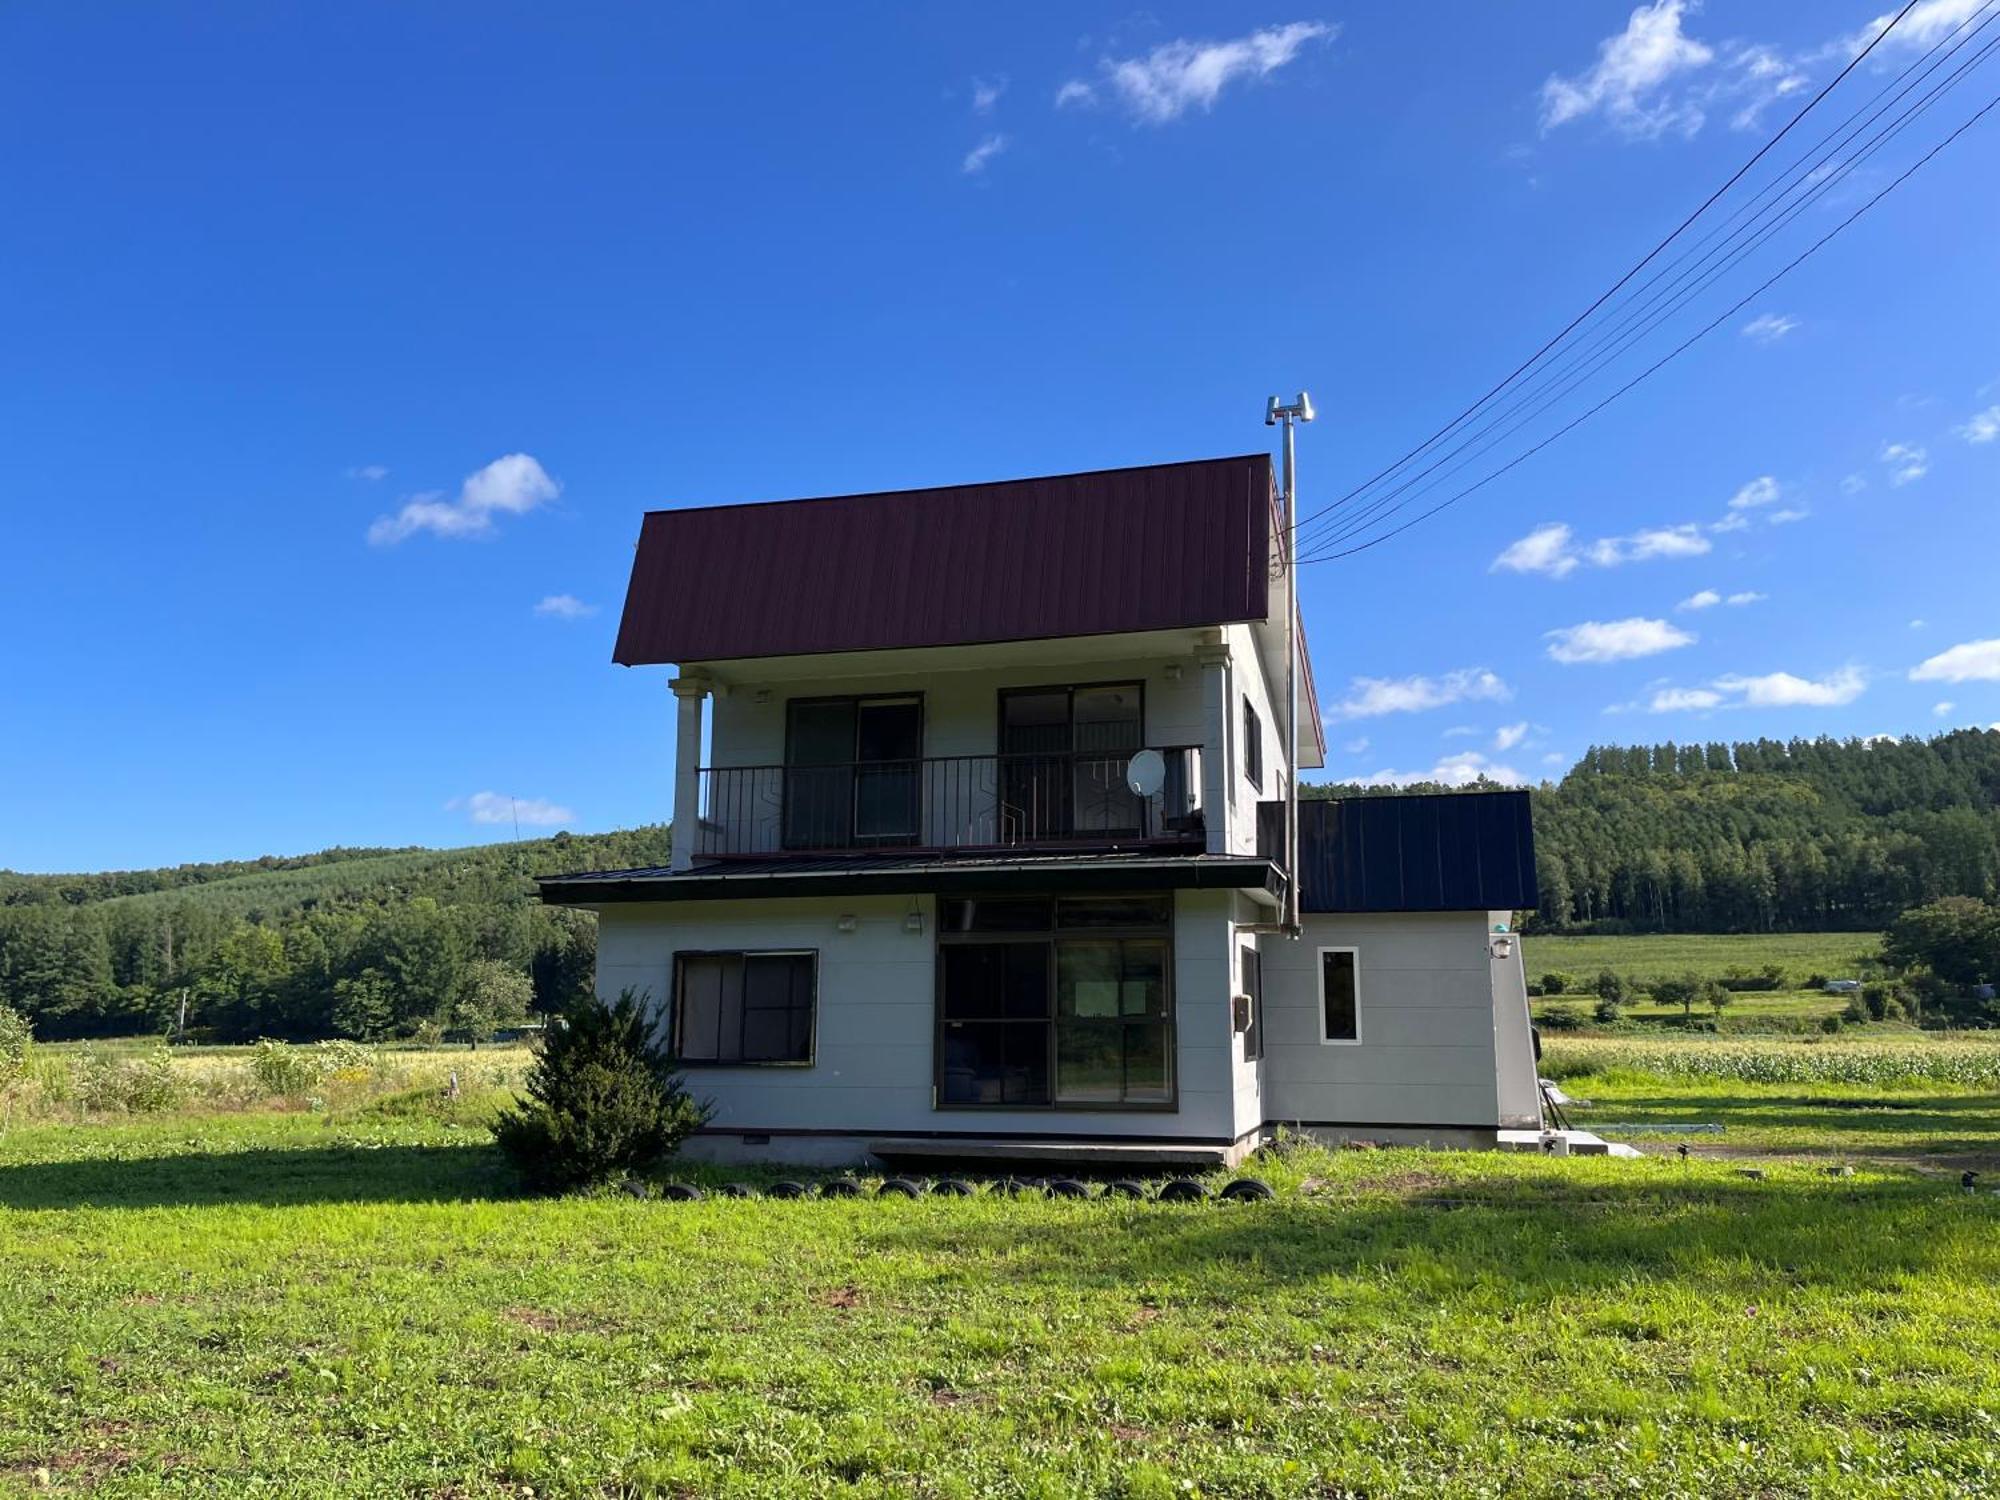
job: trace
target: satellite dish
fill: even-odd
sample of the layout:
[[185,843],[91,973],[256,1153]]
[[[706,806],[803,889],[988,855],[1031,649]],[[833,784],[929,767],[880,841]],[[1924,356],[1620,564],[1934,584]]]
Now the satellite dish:
[[1163,758],[1157,750],[1143,748],[1131,757],[1126,770],[1126,785],[1135,796],[1149,798],[1158,794],[1164,785],[1166,768]]

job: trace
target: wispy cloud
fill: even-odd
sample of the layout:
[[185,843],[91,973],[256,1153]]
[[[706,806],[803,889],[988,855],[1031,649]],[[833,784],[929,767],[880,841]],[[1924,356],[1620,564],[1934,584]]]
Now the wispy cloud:
[[1609,622],[1588,621],[1546,633],[1548,657],[1562,664],[1603,664],[1644,657],[1693,644],[1698,637],[1664,620],[1635,617]]
[[1801,506],[1777,509],[1768,513],[1766,518],[1769,525],[1776,526],[1795,523],[1808,518],[1811,513],[1808,508]]
[[1884,445],[1879,456],[1881,461],[1889,470],[1889,482],[1892,487],[1901,487],[1924,477],[1928,470],[1928,455],[1925,447],[1903,442],[1892,442]]
[[1765,601],[1768,596],[1760,592],[1754,591],[1740,591],[1728,595],[1725,601],[1731,607],[1741,607]]
[[1711,552],[1713,544],[1697,525],[1687,523],[1681,525],[1646,529],[1625,537],[1604,538],[1591,543],[1588,560],[1599,567],[1609,567],[1654,559],[1698,556]]
[[466,478],[456,500],[446,500],[442,491],[421,493],[408,499],[396,515],[379,517],[367,531],[369,543],[380,546],[394,545],[421,531],[428,531],[441,538],[460,539],[483,537],[491,533],[495,516],[524,514],[560,495],[560,485],[548,475],[539,462],[523,452],[501,457]]
[[1407,786],[1416,784],[1469,785],[1483,780],[1504,786],[1521,786],[1526,779],[1513,767],[1493,761],[1479,752],[1469,750],[1444,757],[1428,770],[1410,771],[1383,769],[1357,779],[1353,784],[1368,786]]
[[1740,329],[1741,335],[1761,344],[1771,344],[1780,340],[1799,326],[1798,320],[1789,316],[1764,312]]
[[1737,674],[1723,675],[1704,687],[1658,687],[1644,706],[1649,713],[1704,712],[1725,707],[1833,707],[1852,703],[1866,689],[1867,677],[1860,669],[1850,666],[1814,680],[1781,671],[1756,676]]
[[1724,700],[1722,694],[1711,689],[1667,687],[1655,690],[1647,705],[1648,712],[1701,711],[1713,709],[1721,705]]
[[1979,639],[1959,644],[1929,658],[1910,670],[1909,675],[1912,680],[1957,683],[1972,681],[2000,681],[2000,639]]
[[1741,486],[1728,503],[1729,509],[1738,511],[1765,506],[1775,502],[1781,497],[1782,489],[1775,477],[1763,474]]
[[[1959,28],[1983,7],[1985,0],[1920,0],[1882,42],[1883,50],[1925,50]],[[1835,49],[1848,56],[1858,53],[1879,35],[1898,13],[1891,11],[1878,16],[1837,43]]]
[[1486,668],[1466,668],[1435,677],[1416,675],[1396,679],[1357,677],[1351,681],[1347,696],[1336,704],[1330,716],[1335,719],[1366,718],[1401,712],[1420,712],[1464,701],[1506,701],[1512,695],[1507,683]]
[[1573,531],[1568,525],[1560,523],[1544,523],[1509,545],[1489,564],[1489,571],[1510,571],[1526,573],[1543,573],[1556,578],[1564,577],[1579,565],[1580,560],[1573,545]]
[[386,466],[371,463],[348,468],[345,472],[346,477],[369,482],[377,482],[387,477],[390,471]]
[[1955,429],[1956,434],[1969,443],[1976,444],[1989,443],[2000,437],[2000,403],[1973,415],[1965,424]]
[[1345,752],[1352,755],[1366,754],[1371,745],[1371,741],[1368,737],[1364,736],[1346,742],[1343,746]]
[[572,595],[565,593],[546,596],[534,606],[534,615],[571,621],[586,618],[598,613],[597,606],[588,604]]
[[1499,728],[1495,735],[1492,748],[1497,753],[1504,753],[1518,746],[1526,737],[1530,728],[1529,721],[1523,721]]
[[974,113],[985,115],[991,113],[1006,90],[1008,83],[1007,76],[1001,75],[992,79],[976,78],[972,80],[971,107]]
[[557,826],[573,822],[576,816],[572,809],[541,798],[520,798],[488,791],[481,791],[462,798],[456,798],[446,804],[447,810],[465,810],[473,823],[484,825],[510,825],[516,822],[522,825],[540,827]]
[[1629,535],[1602,538],[1582,543],[1566,523],[1544,523],[1509,545],[1489,563],[1489,570],[1539,574],[1560,579],[1584,564],[1605,568],[1656,559],[1696,556],[1711,552],[1713,544],[1698,525],[1691,523],[1642,529]]
[[1078,79],[1063,83],[1056,96],[1057,106],[1095,104],[1104,91],[1117,100],[1137,122],[1154,125],[1166,124],[1193,108],[1211,110],[1225,89],[1238,80],[1263,78],[1292,62],[1309,42],[1332,39],[1338,27],[1318,21],[1299,21],[1258,30],[1241,37],[1220,41],[1177,39],[1159,45],[1143,56],[1100,60],[1101,86]]
[[991,160],[1004,152],[1008,145],[1008,137],[1003,133],[993,133],[985,137],[965,155],[962,161],[962,172],[966,174],[978,174],[984,171]]
[[1955,701],[1943,700],[1934,704],[1931,710],[1934,716],[1943,717],[1953,712],[1956,707]]
[[1586,71],[1569,77],[1550,75],[1541,89],[1541,124],[1544,132],[1600,112],[1620,133],[1648,139],[1671,129],[1690,136],[1701,128],[1705,113],[1695,101],[1668,91],[1667,84],[1710,65],[1715,49],[1684,34],[1683,19],[1690,9],[1685,0],[1656,0],[1631,11],[1625,30],[1600,42],[1595,63]]
[[1714,589],[1704,589],[1681,601],[1675,608],[1682,611],[1699,611],[1714,607],[1722,603],[1722,595]]
[[1851,496],[1859,493],[1867,488],[1868,481],[1864,476],[1858,473],[1849,473],[1840,482],[1840,490],[1843,495]]

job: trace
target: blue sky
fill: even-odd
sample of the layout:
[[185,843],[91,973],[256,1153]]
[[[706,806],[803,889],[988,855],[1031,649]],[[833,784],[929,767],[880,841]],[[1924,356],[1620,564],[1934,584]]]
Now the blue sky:
[[[938,483],[1246,451],[1264,445],[1263,396],[1309,388],[1321,415],[1299,444],[1307,512],[1405,452],[1519,363],[1685,215],[1848,58],[1871,5],[1293,7],[766,7],[438,5],[101,7],[35,3],[0,10],[0,381],[8,545],[0,556],[0,867],[77,870],[371,843],[464,843],[552,825],[604,829],[666,817],[672,774],[668,674],[608,661],[642,509]],[[1479,492],[1379,548],[1307,569],[1304,603],[1339,776],[1551,775],[1593,741],[1916,732],[2000,721],[2000,278],[1999,111],[1769,293],[1621,402]],[[1799,220],[1760,263],[1775,269],[2000,89],[1996,60]],[[1851,82],[1858,102],[1978,0],[1928,0]],[[1709,316],[1761,281],[1753,263],[1714,287]]]

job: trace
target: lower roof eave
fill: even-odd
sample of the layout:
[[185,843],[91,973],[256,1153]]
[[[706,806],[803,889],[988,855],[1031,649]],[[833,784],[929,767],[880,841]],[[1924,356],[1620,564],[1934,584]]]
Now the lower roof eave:
[[1081,858],[1073,861],[965,862],[944,861],[879,868],[731,872],[715,866],[684,872],[607,872],[539,879],[540,895],[545,904],[585,907],[640,902],[665,902],[843,895],[984,895],[1013,892],[1120,892],[1195,889],[1237,889],[1274,905],[1284,889],[1284,877],[1273,862],[1257,857],[1201,856],[1138,860]]

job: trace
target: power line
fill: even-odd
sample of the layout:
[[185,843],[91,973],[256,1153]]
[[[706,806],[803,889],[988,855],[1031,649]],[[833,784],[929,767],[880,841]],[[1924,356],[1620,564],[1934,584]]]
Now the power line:
[[1300,565],[1340,559],[1369,549],[1422,522],[1508,472],[1623,396],[1742,310],[1859,219],[2000,104],[1998,94],[1846,218],[1763,283],[1622,386],[1548,436],[1482,478],[1393,529],[1355,546],[1298,560]]
[[1850,62],[1689,216],[1558,333],[1492,389],[1415,448],[1339,498],[1294,525],[1293,534],[1364,491],[1413,460],[1468,419],[1546,355],[1637,275],[1723,196],[1871,54],[1920,1],[1907,0],[1903,7]]
[[[1660,326],[1820,200],[1942,98],[2000,46],[1997,36],[1833,171],[1821,173],[1826,157],[1805,178],[1813,183],[1809,191],[1790,206],[1773,205],[1781,216],[1655,313],[1656,298],[1638,314],[1642,324],[1634,329],[1630,317],[1545,377],[1462,442],[1421,471],[1372,499],[1356,513],[1321,522],[1316,535],[1298,546],[1300,552],[1322,551],[1360,534],[1458,472],[1562,400]],[[1870,118],[1869,124],[1886,112],[1886,107]],[[1605,337],[1612,339],[1612,347],[1604,349]]]

